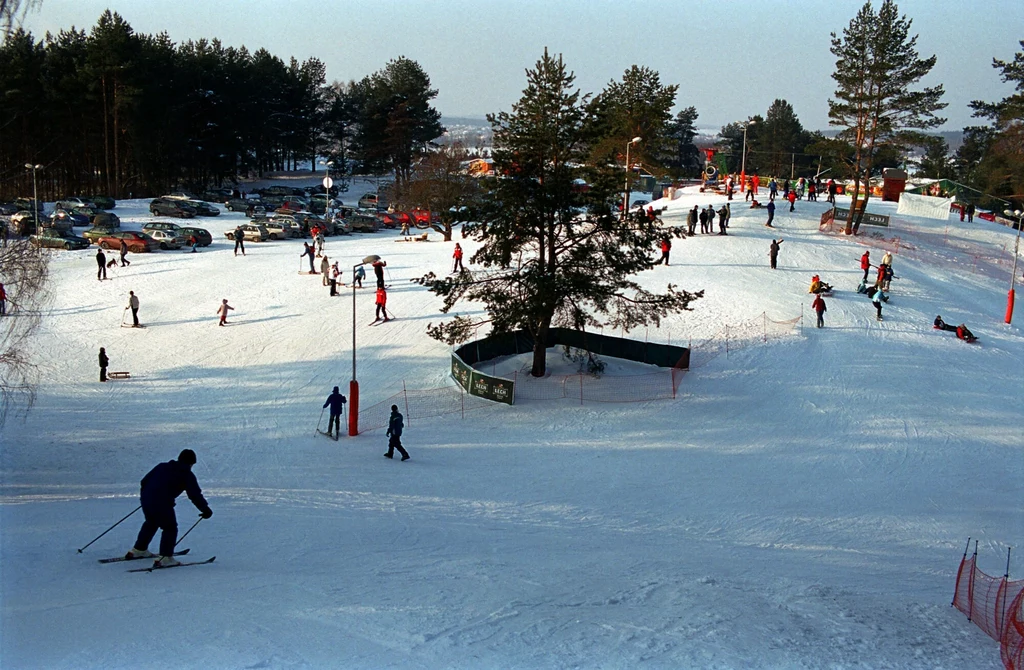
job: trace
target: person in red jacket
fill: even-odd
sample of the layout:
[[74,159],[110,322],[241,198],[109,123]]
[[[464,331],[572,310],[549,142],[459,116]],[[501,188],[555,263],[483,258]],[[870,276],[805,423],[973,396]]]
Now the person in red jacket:
[[885,280],[887,265],[881,262],[878,267],[878,272],[875,285],[877,288],[881,289]]
[[790,190],[788,195],[788,199],[790,203],[790,212],[795,211],[795,203],[797,195],[795,190]]
[[375,321],[381,320],[383,313],[383,321],[388,321],[389,320],[386,309],[386,301],[387,297],[386,290],[382,287],[377,289],[375,301],[376,307]]
[[759,175],[755,172],[752,178],[752,184],[753,196],[757,196],[760,182]]
[[662,264],[669,265],[669,258],[671,247],[671,242],[668,236],[661,238],[660,247],[662,254],[661,258],[654,264]]
[[463,262],[463,251],[459,243],[456,243],[453,255],[454,260],[453,267],[453,272],[460,271],[464,271]]
[[863,282],[865,285],[868,277],[869,270],[871,266],[869,255],[869,251],[865,251],[861,258],[860,265],[861,269],[864,271]]
[[827,308],[821,295],[819,294],[812,303],[812,307],[816,313],[817,317],[817,328],[822,328],[824,324],[823,315]]

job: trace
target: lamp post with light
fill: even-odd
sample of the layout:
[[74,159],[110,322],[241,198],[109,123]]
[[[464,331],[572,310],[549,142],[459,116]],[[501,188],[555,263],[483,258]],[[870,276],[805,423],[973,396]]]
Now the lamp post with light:
[[[353,299],[352,308],[352,376],[349,389],[349,402],[348,433],[350,437],[358,435],[359,388],[356,376],[356,288],[354,279],[352,285],[352,295]],[[360,266],[373,263],[381,259],[378,255],[372,255],[365,257],[360,263],[353,265],[353,275]]]
[[335,165],[334,161],[320,161],[319,163],[325,166],[326,175],[322,183],[326,191],[325,208],[324,219],[329,220],[330,219],[331,189],[333,186],[333,181],[330,176],[330,170]]
[[1013,264],[1011,272],[1011,279],[1005,318],[1005,324],[1011,324],[1014,307],[1015,293],[1014,289],[1021,228],[1024,227],[1024,211],[1018,209],[1013,211],[1009,210],[1004,210],[1004,216],[1016,218],[1017,235],[1015,244]]
[[641,141],[641,137],[638,136],[631,139],[626,146],[626,156],[625,179],[623,205],[620,220],[625,220],[628,210],[630,190],[630,182],[631,164],[629,156],[631,146]]
[[36,172],[44,167],[43,165],[39,164],[26,163],[25,168],[32,171],[33,191],[33,212],[35,229],[34,233],[38,235],[39,231],[39,207],[37,189],[37,185]]
[[741,173],[741,193],[746,191],[746,181],[745,164],[747,152],[747,134],[749,126],[757,122],[753,120],[749,120],[744,124],[744,129],[742,150]]

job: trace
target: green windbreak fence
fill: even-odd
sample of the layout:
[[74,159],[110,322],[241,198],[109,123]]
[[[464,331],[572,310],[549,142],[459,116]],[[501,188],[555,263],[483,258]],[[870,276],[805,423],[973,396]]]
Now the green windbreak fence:
[[[497,357],[533,352],[534,341],[526,330],[493,335],[461,346],[452,353],[451,375],[468,393],[500,402],[514,404],[514,381],[481,373],[472,366]],[[690,349],[683,347],[639,341],[563,328],[550,328],[545,343],[546,347],[564,345],[589,351],[599,355],[623,359],[662,367],[685,370],[689,368]]]

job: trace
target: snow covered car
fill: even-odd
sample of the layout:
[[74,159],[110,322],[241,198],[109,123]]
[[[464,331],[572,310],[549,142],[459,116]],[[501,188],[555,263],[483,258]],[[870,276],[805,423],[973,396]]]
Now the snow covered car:
[[35,235],[31,235],[29,238],[30,243],[37,247],[48,248],[57,248],[69,250],[83,249],[90,246],[89,240],[55,228],[45,228]]
[[119,250],[121,241],[124,240],[129,251],[135,253],[150,252],[159,248],[159,245],[147,234],[134,231],[116,231],[109,235],[102,237],[95,241],[101,248],[112,250]]
[[158,244],[159,248],[164,250],[171,249],[180,249],[186,243],[186,239],[174,231],[160,230],[151,230],[146,233]]
[[[267,241],[270,237],[269,232],[265,226],[258,224],[248,223],[240,226],[243,232],[243,240],[253,242],[260,242]],[[230,240],[234,241],[235,229],[225,231],[225,237]]]

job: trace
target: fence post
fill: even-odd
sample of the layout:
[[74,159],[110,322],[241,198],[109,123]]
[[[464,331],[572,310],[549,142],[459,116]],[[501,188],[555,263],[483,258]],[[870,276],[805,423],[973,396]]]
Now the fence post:
[[461,394],[460,392],[461,408],[461,416],[464,421],[465,415],[465,389],[460,386]]
[[411,427],[411,416],[409,410],[408,399],[405,380],[403,378],[403,395],[406,412],[406,419]]
[[767,343],[767,319],[766,312],[763,312],[763,339],[764,343]]
[[975,539],[975,548],[972,560],[972,566],[971,573],[968,584],[968,602],[969,606],[968,617],[968,621],[973,621],[973,593],[974,579],[977,567],[976,568],[977,549],[978,541]]

